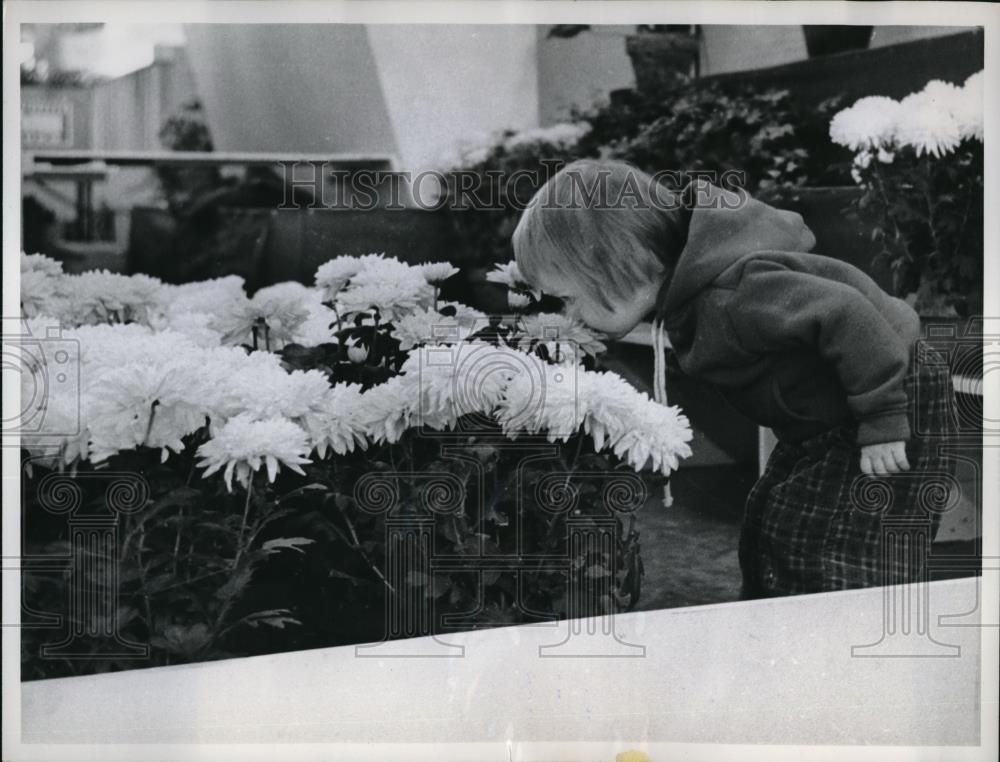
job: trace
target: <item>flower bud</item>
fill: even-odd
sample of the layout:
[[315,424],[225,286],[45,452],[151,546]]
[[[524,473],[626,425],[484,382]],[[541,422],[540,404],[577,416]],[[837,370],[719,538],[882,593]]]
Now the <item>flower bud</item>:
[[365,362],[368,356],[368,349],[359,345],[357,346],[352,346],[347,349],[347,354],[350,361],[359,364]]

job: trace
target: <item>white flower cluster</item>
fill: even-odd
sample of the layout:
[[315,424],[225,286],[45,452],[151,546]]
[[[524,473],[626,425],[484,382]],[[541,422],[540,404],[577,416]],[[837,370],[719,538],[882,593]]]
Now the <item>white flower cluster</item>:
[[[316,289],[288,282],[262,289],[249,299],[238,277],[170,287],[145,276],[65,276],[57,264],[38,255],[22,257],[22,280],[35,289],[22,302],[28,334],[43,338],[62,325],[58,340],[78,351],[59,372],[79,383],[45,384],[43,423],[36,434],[22,436],[23,446],[54,463],[97,462],[139,447],[159,449],[164,460],[184,449],[190,436],[202,430],[208,437],[196,450],[206,476],[220,472],[230,490],[234,479],[245,487],[260,469],[272,481],[282,466],[297,471],[315,455],[346,454],[375,442],[396,442],[409,427],[450,428],[464,415],[477,414],[497,421],[511,439],[526,432],[563,440],[584,428],[599,449],[609,449],[639,469],[649,465],[668,474],[689,452],[690,428],[679,410],[656,404],[613,374],[588,372],[579,367],[578,352],[563,350],[564,362],[550,363],[531,353],[468,339],[489,321],[484,314],[451,302],[432,307],[434,284],[454,274],[449,265],[414,267],[380,256],[335,259],[318,269]],[[321,371],[287,371],[275,350],[288,341],[317,344],[336,341],[329,324],[376,306],[408,356],[397,376],[364,392],[356,383],[331,385]],[[522,342],[546,341],[554,357],[560,345],[597,353],[604,348],[583,326],[556,315],[527,318],[515,334]],[[32,400],[47,370],[35,366],[22,371],[22,398]],[[87,300],[73,302],[72,289],[83,282]],[[230,345],[252,343],[256,331],[258,352]]]
[[909,95],[899,101],[883,96],[871,96],[860,99],[850,107],[837,113],[830,122],[830,137],[836,143],[857,152],[863,167],[876,155],[879,161],[887,163],[893,161],[893,151],[906,147],[912,147],[918,156],[929,154],[938,158],[953,151],[964,140],[983,140],[983,71],[968,77],[962,88],[939,80],[930,81],[921,91]]
[[563,148],[572,147],[591,131],[591,125],[586,122],[577,122],[575,123],[560,123],[550,126],[523,130],[512,135],[505,140],[504,145],[507,150],[534,144],[543,144]]

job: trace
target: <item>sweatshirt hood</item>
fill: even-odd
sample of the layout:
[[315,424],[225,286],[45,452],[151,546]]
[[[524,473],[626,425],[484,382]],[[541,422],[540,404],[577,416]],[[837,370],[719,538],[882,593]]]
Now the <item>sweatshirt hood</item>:
[[690,213],[687,239],[674,270],[658,303],[657,315],[665,316],[681,308],[735,262],[757,251],[784,251],[809,252],[817,241],[798,213],[777,209],[752,198],[744,191],[737,192],[724,190],[705,181],[695,181],[686,188],[683,197]]

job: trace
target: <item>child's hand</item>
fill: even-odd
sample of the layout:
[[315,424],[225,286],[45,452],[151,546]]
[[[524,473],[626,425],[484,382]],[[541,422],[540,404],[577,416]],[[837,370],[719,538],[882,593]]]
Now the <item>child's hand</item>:
[[868,445],[861,448],[860,468],[866,474],[884,475],[911,470],[906,457],[904,441]]

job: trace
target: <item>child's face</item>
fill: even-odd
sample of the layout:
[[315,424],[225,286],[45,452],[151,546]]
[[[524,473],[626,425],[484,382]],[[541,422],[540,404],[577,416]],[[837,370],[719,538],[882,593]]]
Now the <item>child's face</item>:
[[610,309],[591,297],[575,284],[565,283],[559,285],[551,284],[547,289],[545,284],[539,284],[542,291],[564,300],[566,313],[576,318],[591,328],[606,334],[612,338],[618,338],[628,333],[654,308],[659,289],[659,284],[651,283],[640,285],[631,296],[625,299],[609,294]]

